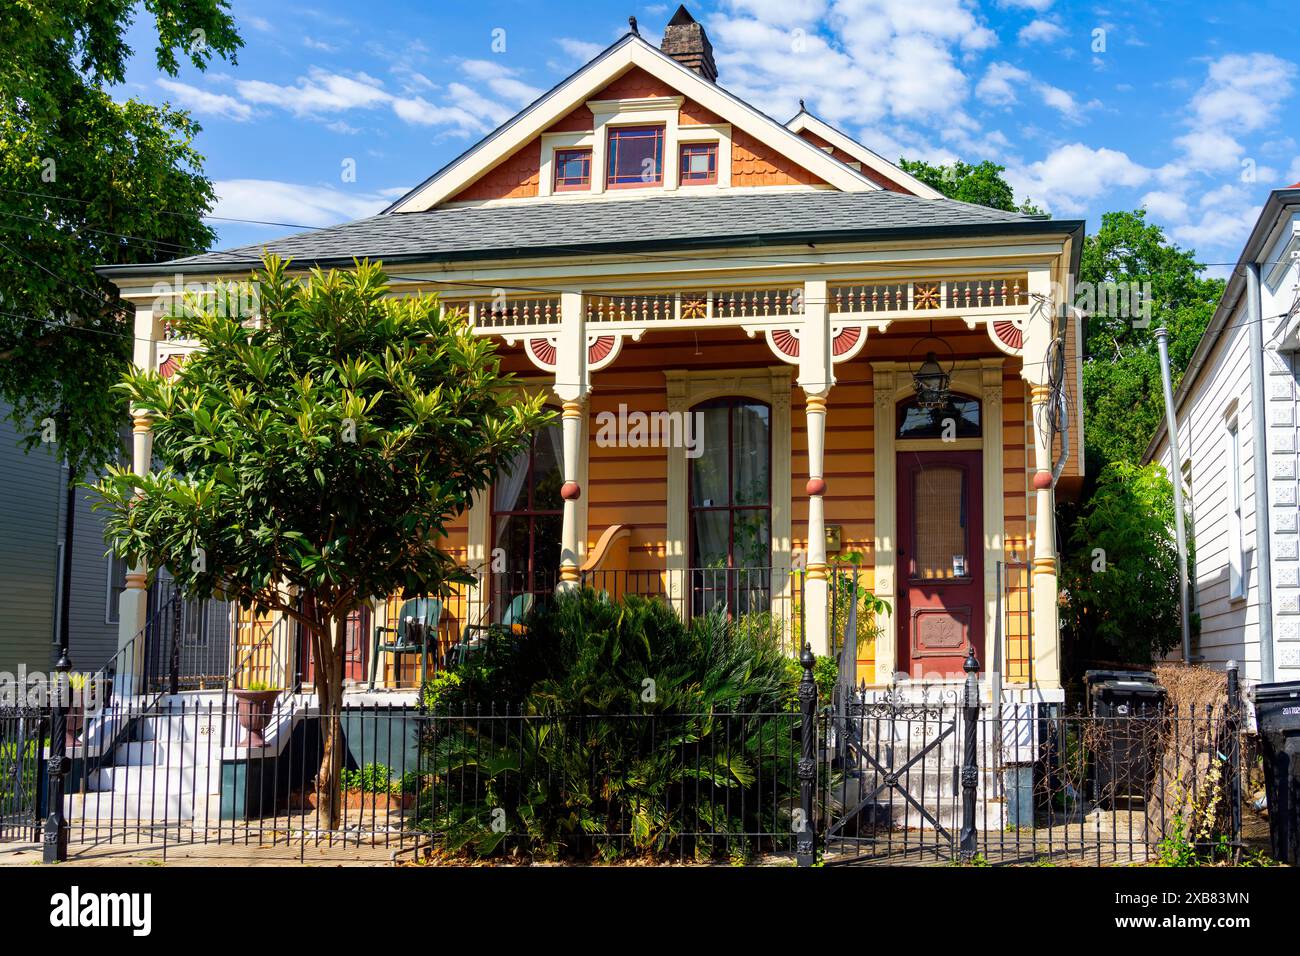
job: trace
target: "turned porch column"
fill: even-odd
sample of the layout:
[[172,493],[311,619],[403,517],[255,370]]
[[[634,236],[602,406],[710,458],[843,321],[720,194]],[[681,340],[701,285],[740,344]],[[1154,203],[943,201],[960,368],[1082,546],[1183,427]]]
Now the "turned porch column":
[[805,638],[815,654],[825,655],[830,652],[827,568],[824,497],[827,487],[824,477],[824,455],[828,396],[834,381],[828,304],[828,286],[826,280],[809,280],[804,284],[804,318],[800,338],[800,357],[798,383],[805,393],[809,477],[806,487],[808,498],[808,515],[806,575],[804,593]]
[[1051,389],[1048,380],[1047,351],[1055,335],[1057,305],[1053,297],[1049,275],[1035,272],[1030,278],[1030,291],[1041,296],[1031,307],[1031,315],[1026,325],[1023,350],[1022,376],[1029,387],[1034,463],[1034,538],[1032,564],[1033,617],[1032,622],[1033,673],[1036,684],[1045,688],[1058,688],[1060,684],[1058,582],[1055,526],[1054,493],[1052,486],[1052,436],[1050,428]]
[[[115,697],[130,696],[141,691],[140,679],[143,668],[144,639],[132,642],[144,627],[148,613],[147,567],[141,563],[127,571],[125,587],[119,598],[119,621],[118,636],[119,658],[114,690]],[[137,303],[134,324],[133,361],[136,367],[145,370],[156,369],[156,343],[163,338],[163,320],[155,314],[155,303]],[[141,409],[132,409],[132,463],[135,474],[143,476],[151,470],[152,456],[151,417]]]
[[563,463],[563,483],[561,491],[563,507],[558,590],[570,590],[578,585],[582,539],[586,529],[582,527],[579,501],[582,491],[579,480],[585,417],[584,403],[590,391],[586,334],[584,297],[579,293],[564,291],[561,295],[561,323],[557,345],[554,392],[562,403]]

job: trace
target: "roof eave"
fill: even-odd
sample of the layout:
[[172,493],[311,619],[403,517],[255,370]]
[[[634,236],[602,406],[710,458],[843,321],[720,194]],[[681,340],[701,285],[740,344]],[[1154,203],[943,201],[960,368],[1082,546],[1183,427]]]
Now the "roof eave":
[[[900,239],[968,238],[984,236],[1062,235],[1073,239],[1071,271],[1076,273],[1084,226],[1083,220],[1010,220],[1003,222],[952,224],[842,230],[815,230],[696,236],[687,238],[627,240],[576,245],[464,249],[449,253],[411,253],[375,258],[387,265],[432,262],[542,258],[581,255],[607,255],[668,250],[885,241]],[[109,280],[179,274],[226,274],[260,267],[260,260],[252,259],[221,263],[124,264],[96,267],[96,273]],[[350,266],[356,255],[292,260],[295,268]]]

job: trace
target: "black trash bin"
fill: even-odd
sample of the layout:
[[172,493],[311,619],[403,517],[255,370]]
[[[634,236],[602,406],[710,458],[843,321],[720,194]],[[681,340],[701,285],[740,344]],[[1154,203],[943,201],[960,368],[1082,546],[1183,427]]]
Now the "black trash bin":
[[1147,800],[1153,775],[1153,757],[1159,739],[1158,724],[1166,694],[1165,688],[1156,683],[1156,674],[1146,671],[1091,670],[1085,673],[1084,680],[1088,688],[1089,710],[1100,733],[1092,739],[1092,780],[1094,802],[1113,809],[1119,799],[1130,805],[1134,800]]
[[1293,865],[1300,865],[1300,681],[1258,685],[1255,690],[1255,709],[1265,768],[1267,804],[1273,856],[1278,860]]

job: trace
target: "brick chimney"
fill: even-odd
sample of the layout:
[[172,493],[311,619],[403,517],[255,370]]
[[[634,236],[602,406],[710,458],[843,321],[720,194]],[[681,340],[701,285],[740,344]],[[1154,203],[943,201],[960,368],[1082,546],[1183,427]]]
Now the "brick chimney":
[[718,73],[713,56],[712,45],[703,28],[686,9],[684,5],[680,5],[664,31],[661,48],[665,53],[712,82],[716,82]]

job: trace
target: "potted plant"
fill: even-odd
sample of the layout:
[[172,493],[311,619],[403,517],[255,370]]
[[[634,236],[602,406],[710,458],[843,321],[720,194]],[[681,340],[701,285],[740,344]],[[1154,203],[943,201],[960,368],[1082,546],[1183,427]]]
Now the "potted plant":
[[236,715],[239,724],[247,733],[247,737],[241,746],[250,747],[265,747],[265,741],[262,735],[271,717],[281,690],[269,687],[263,681],[253,681],[245,688],[232,691],[237,701]]
[[70,672],[68,676],[68,687],[70,692],[65,727],[65,746],[69,748],[74,747],[79,743],[78,739],[84,727],[85,699],[85,692],[88,685],[88,675],[84,673]]

